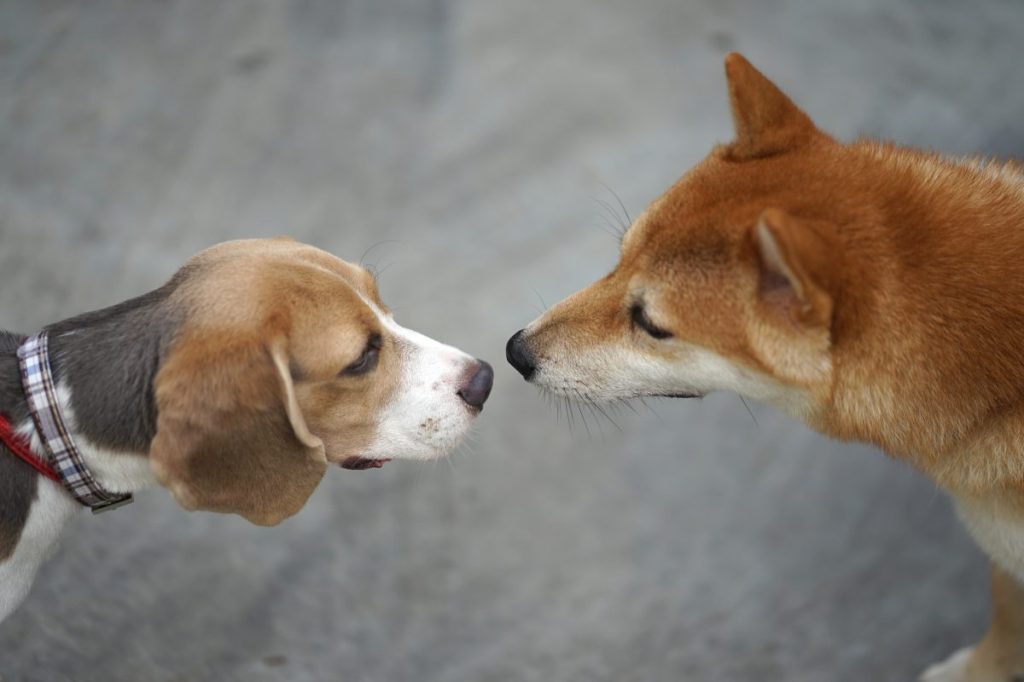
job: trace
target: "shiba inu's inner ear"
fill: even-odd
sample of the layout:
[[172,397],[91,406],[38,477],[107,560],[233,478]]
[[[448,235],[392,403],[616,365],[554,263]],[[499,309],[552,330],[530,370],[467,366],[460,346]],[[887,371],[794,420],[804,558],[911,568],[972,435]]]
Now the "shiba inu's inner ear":
[[837,253],[827,237],[810,225],[799,220],[778,209],[766,209],[752,230],[759,268],[758,294],[761,304],[771,316],[802,326],[824,328],[830,327],[834,299],[829,291],[830,272],[834,272],[837,265]]
[[737,139],[722,149],[723,156],[736,160],[760,158],[794,149],[814,136],[816,129],[811,120],[784,94],[769,80],[738,53],[731,53],[724,59],[730,100]]

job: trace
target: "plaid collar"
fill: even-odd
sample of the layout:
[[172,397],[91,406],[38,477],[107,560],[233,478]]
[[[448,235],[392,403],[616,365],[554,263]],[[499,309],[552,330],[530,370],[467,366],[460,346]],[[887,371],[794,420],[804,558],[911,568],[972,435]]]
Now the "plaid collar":
[[32,417],[49,461],[58,474],[64,487],[83,505],[92,509],[94,514],[133,502],[132,494],[113,493],[104,489],[95,479],[87,467],[67,425],[62,417],[48,357],[48,338],[46,332],[41,332],[26,340],[18,350],[22,383]]

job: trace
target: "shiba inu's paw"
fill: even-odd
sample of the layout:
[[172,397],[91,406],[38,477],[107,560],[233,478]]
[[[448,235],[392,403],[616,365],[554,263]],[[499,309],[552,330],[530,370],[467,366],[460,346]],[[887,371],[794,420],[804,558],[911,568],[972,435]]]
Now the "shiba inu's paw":
[[974,649],[970,647],[959,650],[944,662],[930,666],[919,678],[919,682],[973,682],[968,676],[968,665]]
[[1020,659],[1014,659],[1005,648],[995,648],[991,640],[987,638],[978,646],[961,649],[944,662],[929,667],[919,678],[919,682],[1024,682],[1023,668]]

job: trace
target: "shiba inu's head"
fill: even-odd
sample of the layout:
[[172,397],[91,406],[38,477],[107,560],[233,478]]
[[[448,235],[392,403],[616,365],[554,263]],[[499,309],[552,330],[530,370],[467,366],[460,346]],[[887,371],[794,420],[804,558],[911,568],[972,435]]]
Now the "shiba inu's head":
[[832,339],[840,258],[833,246],[837,221],[845,220],[843,202],[822,200],[848,171],[838,164],[834,150],[841,146],[819,130],[788,98],[738,54],[725,59],[737,139],[720,146],[651,205],[623,235],[620,262],[607,276],[559,303],[508,340],[507,359],[528,380],[553,393],[594,401],[647,396],[700,396],[715,390],[731,390],[805,414],[818,394],[829,389],[832,371]]

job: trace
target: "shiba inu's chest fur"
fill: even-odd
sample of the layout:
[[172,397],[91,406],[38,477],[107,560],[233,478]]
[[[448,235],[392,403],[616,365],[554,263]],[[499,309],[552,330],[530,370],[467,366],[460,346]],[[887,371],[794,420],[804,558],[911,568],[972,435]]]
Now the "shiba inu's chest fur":
[[1024,581],[1024,508],[1018,499],[1007,499],[994,495],[983,496],[962,496],[956,499],[957,510],[961,519],[977,542],[1001,568],[1010,573],[1020,581]]

